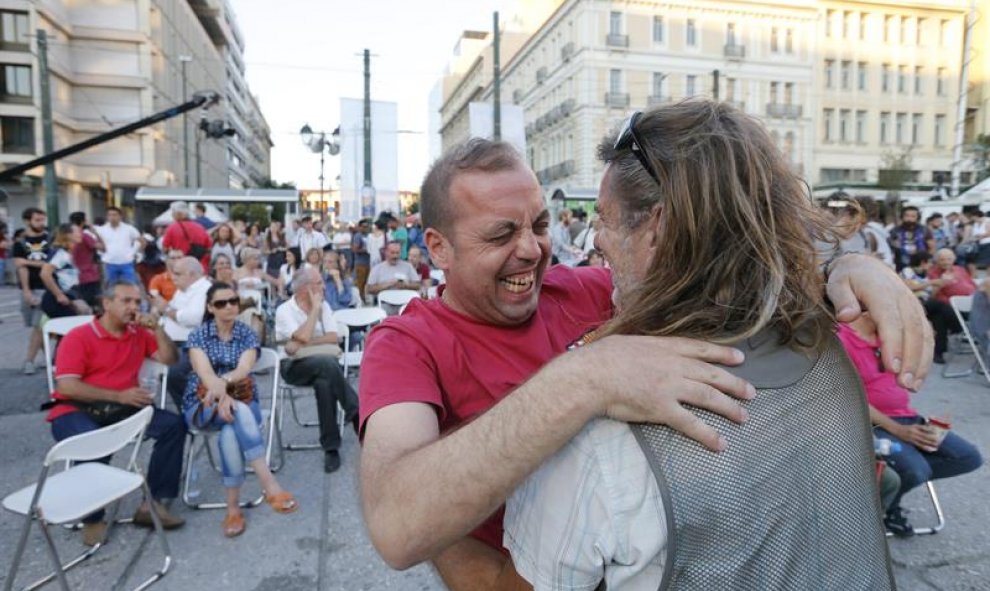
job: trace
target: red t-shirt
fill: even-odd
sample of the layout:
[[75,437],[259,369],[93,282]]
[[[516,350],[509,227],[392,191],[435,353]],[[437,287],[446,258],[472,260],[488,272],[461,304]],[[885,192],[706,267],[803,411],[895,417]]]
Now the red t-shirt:
[[[955,265],[952,269],[953,281],[943,286],[935,292],[934,297],[936,300],[945,303],[949,303],[949,298],[953,296],[963,296],[972,295],[977,290],[977,286],[972,279],[968,271],[962,266]],[[927,270],[927,278],[930,280],[935,280],[940,278],[944,272],[941,267],[934,265]]]
[[[157,350],[157,342],[152,332],[142,327],[130,325],[119,338],[111,334],[95,319],[89,323],[73,329],[59,341],[56,357],[56,380],[63,377],[77,377],[91,386],[113,390],[123,390],[137,386],[140,369],[145,358],[152,356]],[[49,422],[63,415],[79,411],[72,404],[56,404],[45,418]],[[56,391],[51,394],[55,400],[70,400]]]
[[428,264],[421,262],[415,269],[420,276],[422,280],[431,280],[430,268]]
[[208,252],[201,257],[201,263],[205,272],[209,272],[210,256],[209,250],[212,246],[212,240],[204,228],[198,223],[188,220],[180,222],[174,222],[169,225],[163,237],[163,249],[165,253],[172,249],[177,249],[188,255],[192,244],[197,244],[204,247]]
[[[611,276],[607,269],[587,267],[573,269],[563,265],[550,268],[544,279],[537,310],[529,321],[519,327],[499,327],[481,323],[448,308],[440,298],[412,301],[401,316],[391,317],[369,334],[362,363],[359,392],[362,433],[368,417],[383,407],[400,402],[422,402],[432,405],[437,412],[441,434],[457,428],[487,410],[528,379],[580,337],[612,317]],[[474,531],[473,536],[495,548],[502,550],[502,508]]]
[[87,284],[101,281],[100,269],[95,259],[97,240],[86,230],[82,230],[82,241],[74,246],[72,252],[73,263],[79,271],[79,284]]

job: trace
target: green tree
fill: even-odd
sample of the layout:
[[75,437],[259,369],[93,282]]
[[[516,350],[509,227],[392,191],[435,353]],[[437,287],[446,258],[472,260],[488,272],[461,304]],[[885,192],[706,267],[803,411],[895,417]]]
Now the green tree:
[[969,148],[973,155],[972,158],[977,177],[977,182],[981,181],[990,176],[990,134],[981,134],[976,138],[976,142]]
[[878,187],[887,190],[886,200],[896,219],[900,219],[899,200],[900,191],[905,187],[907,183],[913,180],[911,146],[898,150],[888,150],[881,155],[878,173]]

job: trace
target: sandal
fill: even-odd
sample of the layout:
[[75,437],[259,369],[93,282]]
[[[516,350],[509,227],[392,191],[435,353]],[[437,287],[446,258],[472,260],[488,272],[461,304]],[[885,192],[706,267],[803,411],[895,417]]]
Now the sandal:
[[294,512],[298,509],[298,504],[292,494],[287,491],[283,491],[274,495],[266,495],[265,500],[272,508],[276,513],[286,514]]
[[244,517],[242,513],[234,515],[227,514],[223,521],[223,532],[225,537],[230,538],[236,537],[242,534],[246,528]]

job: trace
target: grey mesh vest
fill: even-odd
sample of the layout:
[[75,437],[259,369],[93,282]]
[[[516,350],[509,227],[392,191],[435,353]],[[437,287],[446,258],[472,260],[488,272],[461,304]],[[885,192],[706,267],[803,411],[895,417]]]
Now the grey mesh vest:
[[871,428],[862,383],[837,338],[830,338],[820,352],[810,356],[779,345],[776,338],[764,333],[735,346],[746,352],[746,363],[729,371],[750,381],[759,391],[754,399],[744,404],[751,418],[742,426],[700,409],[695,413],[725,436],[729,449],[719,454],[706,451],[697,444],[661,425],[635,425],[631,427],[652,468],[660,489],[669,526],[666,565],[660,589],[711,591],[824,590],[846,591],[894,589],[877,490]]

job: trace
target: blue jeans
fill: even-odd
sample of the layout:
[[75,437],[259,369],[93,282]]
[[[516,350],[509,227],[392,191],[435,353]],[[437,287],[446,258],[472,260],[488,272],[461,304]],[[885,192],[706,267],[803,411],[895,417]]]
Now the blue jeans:
[[107,286],[118,280],[123,280],[138,284],[139,282],[133,263],[117,264],[113,264],[105,263],[105,279]]
[[[155,440],[146,476],[151,495],[157,500],[176,498],[178,494],[186,429],[181,417],[172,412],[155,408],[153,416],[145,434]],[[57,417],[51,424],[52,433],[56,441],[101,428],[85,412],[79,411]],[[100,511],[84,518],[84,522],[101,521],[104,513]],[[109,456],[98,460],[109,464]]]
[[[982,463],[981,455],[973,445],[951,431],[947,435],[937,450],[933,453],[925,452],[897,438],[878,426],[875,430],[877,437],[885,438],[901,443],[901,450],[890,454],[886,459],[888,465],[896,471],[901,480],[901,486],[896,497],[892,501],[890,508],[897,507],[903,495],[912,489],[930,480],[941,479],[968,473],[980,467]],[[924,419],[919,416],[912,417],[890,417],[895,421],[904,425],[920,424]]]
[[187,424],[204,431],[219,431],[218,445],[220,453],[223,485],[227,488],[240,488],[245,480],[246,464],[264,456],[265,446],[261,431],[261,414],[258,400],[254,399],[248,404],[238,401],[234,402],[234,422],[226,423],[218,414],[214,414],[206,425],[201,426],[199,422],[213,413],[211,408],[205,407],[199,417],[194,417],[199,404],[187,406],[183,413]]

